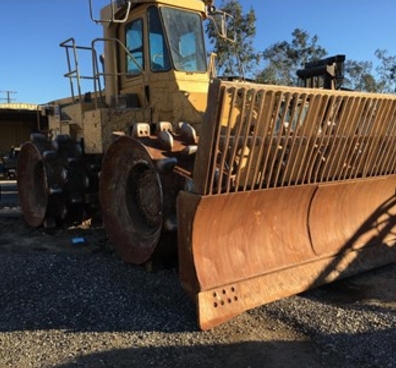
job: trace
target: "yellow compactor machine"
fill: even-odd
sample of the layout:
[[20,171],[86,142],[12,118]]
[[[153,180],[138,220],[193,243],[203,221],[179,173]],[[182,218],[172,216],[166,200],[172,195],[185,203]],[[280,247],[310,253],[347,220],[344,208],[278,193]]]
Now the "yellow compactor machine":
[[[32,140],[23,145],[18,162],[18,188],[21,207],[27,223],[35,227],[50,227],[83,220],[100,209],[106,230],[120,257],[129,263],[142,264],[156,258],[166,258],[177,252],[181,283],[197,304],[198,322],[201,329],[211,328],[251,308],[348,276],[396,261],[396,96],[314,88],[282,87],[216,79],[205,51],[202,20],[220,16],[219,31],[224,37],[225,14],[216,10],[211,1],[185,0],[131,0],[110,3],[96,20],[91,7],[91,18],[103,24],[104,34],[87,47],[79,47],[72,38],[60,44],[66,51],[69,69],[66,74],[72,88],[71,98],[50,102],[44,110],[49,117],[49,134],[33,135]],[[81,75],[77,56],[87,52],[92,56],[92,75]],[[86,79],[93,81],[93,92],[81,93],[81,82]],[[301,72],[306,84],[315,87],[316,76]],[[320,66],[333,75],[335,64],[329,61]],[[104,45],[104,55],[98,55],[98,44]]]

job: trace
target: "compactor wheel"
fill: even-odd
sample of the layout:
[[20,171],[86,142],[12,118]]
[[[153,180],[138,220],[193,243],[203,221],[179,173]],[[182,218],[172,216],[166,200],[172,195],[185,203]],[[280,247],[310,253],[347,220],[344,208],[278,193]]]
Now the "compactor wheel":
[[88,187],[92,186],[84,165],[81,160],[82,148],[80,144],[72,140],[67,136],[58,136],[53,142],[42,135],[36,134],[32,136],[32,141],[24,144],[19,155],[17,166],[19,200],[25,219],[30,226],[37,227],[42,225],[48,229],[64,223],[79,223],[86,217],[86,206],[83,199]]
[[158,244],[162,230],[163,214],[163,193],[161,181],[150,156],[143,144],[132,138],[124,136],[117,139],[106,152],[103,162],[100,178],[100,200],[104,225],[111,241],[122,259],[130,263],[141,264],[149,260],[153,254]]
[[19,155],[17,166],[18,180],[17,180],[19,200],[26,222],[33,227],[38,227],[42,225],[46,219],[47,209],[49,201],[49,195],[46,169],[43,160],[42,154],[33,142],[28,142],[23,145]]

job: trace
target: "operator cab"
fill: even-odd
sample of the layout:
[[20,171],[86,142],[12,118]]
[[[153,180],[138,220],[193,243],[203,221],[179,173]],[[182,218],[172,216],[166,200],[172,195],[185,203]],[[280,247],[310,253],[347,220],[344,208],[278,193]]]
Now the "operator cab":
[[[125,22],[119,23],[114,22],[104,25],[105,40],[117,40],[116,43],[105,42],[106,95],[109,101],[116,96],[126,96],[127,107],[150,108],[153,122],[169,121],[175,124],[181,121],[192,123],[201,123],[202,115],[206,108],[207,93],[210,79],[204,41],[203,20],[205,16],[205,4],[197,1],[191,2],[163,0],[149,2],[141,1],[136,5],[132,4]],[[123,8],[114,14],[118,18],[124,18],[127,9]],[[102,11],[102,19],[108,19],[108,7]],[[112,76],[117,75],[116,81]]]
[[[148,51],[149,67],[152,72],[161,72],[168,71],[172,69],[176,71],[206,73],[207,69],[205,50],[202,32],[202,21],[199,14],[190,12],[184,10],[166,7],[159,7],[152,6],[147,9],[148,37]],[[146,69],[145,60],[144,35],[144,24],[143,17],[141,17],[129,22],[125,28],[126,48],[131,53],[127,57],[127,71],[129,75],[139,74]]]

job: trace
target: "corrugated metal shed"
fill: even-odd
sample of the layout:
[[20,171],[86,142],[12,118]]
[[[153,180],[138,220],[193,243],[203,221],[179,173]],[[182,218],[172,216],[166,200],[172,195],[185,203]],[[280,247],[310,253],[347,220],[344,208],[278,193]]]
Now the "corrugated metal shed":
[[40,105],[25,103],[2,103],[0,106],[0,152],[8,151],[12,145],[16,147],[28,140],[31,134],[32,133],[47,129],[48,122],[46,117],[41,116],[40,111]]
[[36,111],[39,109],[40,105],[27,103],[0,103],[0,109],[3,110],[32,110]]

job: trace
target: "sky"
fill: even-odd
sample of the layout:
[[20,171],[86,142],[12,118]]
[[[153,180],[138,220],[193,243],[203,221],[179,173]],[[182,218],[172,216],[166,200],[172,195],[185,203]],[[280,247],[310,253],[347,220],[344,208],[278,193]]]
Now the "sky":
[[[102,36],[102,27],[91,20],[89,10],[89,0],[0,0],[0,12],[1,16],[0,29],[0,91],[13,91],[9,95],[13,103],[28,103],[41,104],[70,95],[70,84],[63,75],[67,72],[66,52],[59,44],[72,36],[78,45],[89,46],[92,40]],[[335,0],[329,1],[315,0],[239,0],[246,13],[252,6],[257,16],[255,47],[259,52],[279,41],[291,41],[293,29],[299,28],[319,37],[318,44],[327,49],[328,55],[345,54],[347,58],[359,61],[376,61],[374,54],[376,49],[387,49],[390,55],[396,55],[396,0]],[[110,0],[91,0],[94,6],[95,16],[101,7],[108,4]],[[0,103],[4,103],[8,95],[4,92],[0,92]],[[215,4],[219,7],[222,1],[218,0]]]

